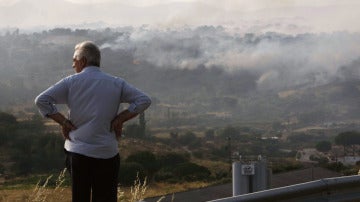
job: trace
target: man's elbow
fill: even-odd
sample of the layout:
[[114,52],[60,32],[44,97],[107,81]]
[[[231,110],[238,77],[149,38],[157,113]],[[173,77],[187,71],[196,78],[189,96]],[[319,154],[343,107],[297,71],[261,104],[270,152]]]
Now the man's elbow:
[[39,105],[41,102],[41,97],[39,94],[34,100],[35,105],[38,106],[39,106]]
[[151,105],[152,101],[150,97],[147,97],[146,104],[147,104],[147,108]]
[[141,113],[145,111],[150,106],[152,102],[150,98],[151,97],[145,96],[141,96],[143,97],[139,97],[134,103],[130,104],[129,108],[127,109],[131,112],[137,113]]
[[34,101],[35,105],[39,108],[43,106],[48,105],[50,102],[45,95],[40,94],[40,95],[37,96]]
[[147,96],[143,98],[142,101],[141,106],[139,112],[139,113],[145,111],[147,109],[148,109],[152,102],[150,98],[150,97]]

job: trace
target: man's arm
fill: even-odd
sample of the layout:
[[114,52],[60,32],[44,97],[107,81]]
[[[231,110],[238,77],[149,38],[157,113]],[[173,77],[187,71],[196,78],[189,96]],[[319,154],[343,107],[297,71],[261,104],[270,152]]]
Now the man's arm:
[[50,87],[35,98],[35,103],[39,109],[39,111],[43,116],[44,117],[50,118],[61,125],[62,129],[62,133],[65,138],[66,139],[70,139],[69,134],[71,130],[75,130],[76,128],[73,124],[60,113],[58,111],[55,105],[56,103],[58,104],[62,104],[66,103],[67,99],[68,90],[67,88],[66,79],[62,79],[61,81]]
[[125,110],[120,113],[112,120],[111,125],[111,131],[115,131],[116,137],[119,139],[121,137],[123,125],[125,122],[132,119],[138,115],[138,113],[134,112],[130,112],[129,110]]
[[130,104],[128,108],[120,113],[112,120],[111,125],[111,131],[115,131],[117,139],[118,138],[120,138],[122,131],[123,124],[127,121],[134,118],[135,117],[140,113],[147,109],[150,105],[151,101],[150,97],[138,89],[122,80],[121,102],[124,103],[128,103]]

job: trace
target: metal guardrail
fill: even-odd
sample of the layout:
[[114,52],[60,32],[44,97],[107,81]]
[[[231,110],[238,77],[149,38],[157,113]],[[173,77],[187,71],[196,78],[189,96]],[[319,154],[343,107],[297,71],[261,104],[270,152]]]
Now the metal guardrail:
[[346,201],[360,201],[360,175],[356,175],[352,176],[341,177],[331,178],[327,178],[319,180],[283,187],[272,189],[231,197],[220,199],[210,201],[213,202],[242,202],[277,201],[281,202],[288,201],[295,202],[299,201],[303,202],[312,201],[316,202],[319,201],[327,201],[331,202]]

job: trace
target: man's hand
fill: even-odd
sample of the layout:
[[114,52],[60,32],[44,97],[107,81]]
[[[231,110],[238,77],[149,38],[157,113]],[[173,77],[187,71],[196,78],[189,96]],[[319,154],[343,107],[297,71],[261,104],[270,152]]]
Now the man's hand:
[[70,131],[78,129],[70,122],[72,121],[67,120],[66,119],[62,125],[61,123],[62,133],[62,134],[64,138],[70,140],[71,142],[70,136],[69,138]]
[[123,123],[120,118],[116,117],[111,123],[111,131],[114,131],[116,135],[116,138],[119,139],[120,139],[122,132]]
[[75,130],[76,130],[76,127],[72,124],[70,120],[66,119],[62,114],[58,112],[58,113],[53,114],[49,115],[46,116],[49,118],[50,118],[56,122],[60,124],[62,132],[63,137],[66,139],[71,140],[69,136],[70,131]]
[[114,131],[116,135],[116,138],[119,139],[121,137],[123,125],[125,122],[137,116],[139,114],[137,113],[131,112],[127,110],[124,110],[115,117],[111,122],[111,126],[110,130],[111,132]]

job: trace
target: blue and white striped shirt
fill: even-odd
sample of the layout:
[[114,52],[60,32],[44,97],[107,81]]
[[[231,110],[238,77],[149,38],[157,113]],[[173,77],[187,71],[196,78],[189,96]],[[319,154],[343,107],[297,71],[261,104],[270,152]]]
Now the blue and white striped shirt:
[[128,111],[139,113],[150,107],[151,102],[150,98],[145,94],[122,79],[102,72],[98,67],[90,66],[83,69],[82,72],[66,77],[37,96],[35,102],[39,109],[40,113],[44,116],[54,114],[58,112],[55,104],[66,104],[69,109],[69,119],[78,128],[70,133],[70,140],[65,140],[65,150],[72,152],[95,158],[110,158],[114,156],[118,153],[118,144],[115,133],[110,131],[111,122],[116,116],[119,109],[120,103],[129,103]]

